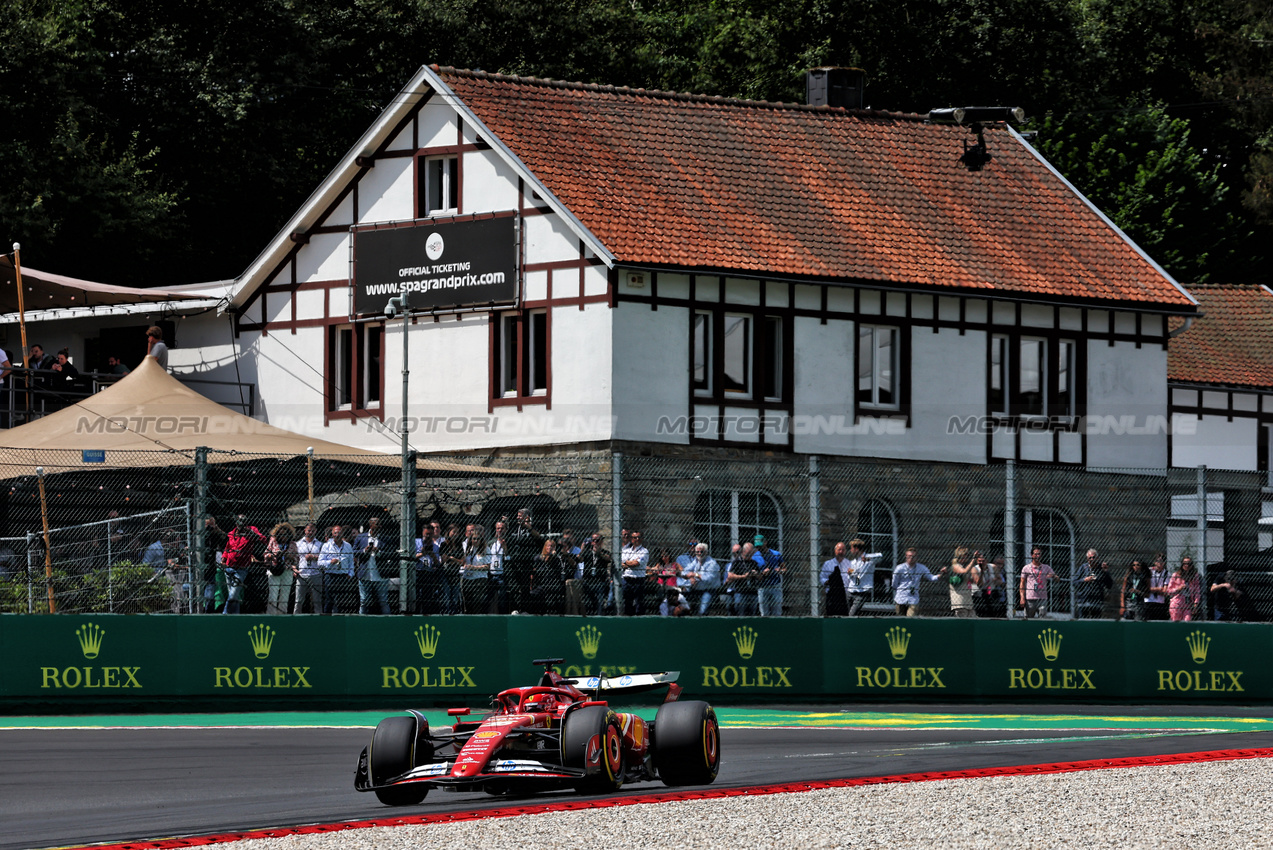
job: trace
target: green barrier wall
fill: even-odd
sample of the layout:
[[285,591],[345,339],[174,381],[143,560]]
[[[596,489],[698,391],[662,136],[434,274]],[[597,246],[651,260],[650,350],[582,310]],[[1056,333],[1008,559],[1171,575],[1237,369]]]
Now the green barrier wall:
[[480,705],[497,689],[533,681],[532,657],[564,657],[563,673],[580,676],[677,669],[687,693],[718,699],[769,700],[901,700],[1257,702],[1273,701],[1273,673],[1269,669],[1273,625],[896,619],[594,619],[542,617],[316,617],[0,616],[0,705],[9,710],[90,711],[109,706],[232,709],[250,705],[302,709],[326,705],[383,707],[445,703]]

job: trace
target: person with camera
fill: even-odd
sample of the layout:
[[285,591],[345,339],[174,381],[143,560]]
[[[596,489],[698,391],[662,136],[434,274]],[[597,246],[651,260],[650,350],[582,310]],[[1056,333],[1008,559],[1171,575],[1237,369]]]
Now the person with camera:
[[611,554],[604,546],[604,535],[598,531],[593,533],[581,548],[581,556],[583,571],[581,582],[581,590],[583,613],[587,616],[596,616],[606,612],[607,603],[612,591],[612,578],[613,562]]
[[530,613],[533,607],[531,583],[536,559],[543,547],[544,536],[533,527],[533,518],[529,508],[523,508],[517,511],[516,518],[507,533],[506,542],[507,555],[504,565],[504,576],[509,604],[513,614]]
[[352,544],[355,554],[355,567],[359,598],[359,614],[370,614],[373,601],[376,605],[376,613],[390,614],[387,583],[381,576],[379,559],[380,545],[380,522],[378,517],[371,517],[364,532],[359,533]]

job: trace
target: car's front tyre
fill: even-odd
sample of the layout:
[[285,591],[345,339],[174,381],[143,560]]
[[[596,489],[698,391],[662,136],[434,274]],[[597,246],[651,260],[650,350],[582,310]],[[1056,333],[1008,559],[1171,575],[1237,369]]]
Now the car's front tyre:
[[625,770],[622,733],[615,715],[607,706],[586,706],[567,714],[561,733],[562,761],[568,767],[583,768],[589,774],[575,786],[578,791],[585,793],[605,793],[619,790],[623,784]]
[[[397,716],[382,720],[375,730],[369,752],[369,772],[372,785],[380,785],[404,774],[417,764],[417,756],[424,756],[418,750],[418,737],[417,718]],[[416,784],[377,788],[373,791],[382,804],[393,806],[413,805],[422,802],[428,791],[428,787],[420,782]]]

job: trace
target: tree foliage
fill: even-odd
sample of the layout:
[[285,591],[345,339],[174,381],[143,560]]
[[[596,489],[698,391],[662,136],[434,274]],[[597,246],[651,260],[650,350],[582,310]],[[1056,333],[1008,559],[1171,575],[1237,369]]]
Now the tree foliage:
[[0,62],[0,111],[11,131],[0,135],[0,237],[23,242],[28,265],[97,280],[145,285],[225,278],[239,274],[419,66],[427,62],[500,72],[769,100],[803,101],[806,67],[850,64],[868,70],[868,103],[877,108],[920,113],[941,105],[1018,104],[1037,117],[1041,147],[1164,265],[1183,279],[1257,277],[1273,221],[1273,0],[876,0],[392,0],[2,0],[9,21]]

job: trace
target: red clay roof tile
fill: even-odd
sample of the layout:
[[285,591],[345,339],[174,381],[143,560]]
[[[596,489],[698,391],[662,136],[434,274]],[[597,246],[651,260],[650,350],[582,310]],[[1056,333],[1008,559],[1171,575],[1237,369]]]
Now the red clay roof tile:
[[1200,316],[1188,331],[1170,341],[1168,352],[1168,375],[1169,381],[1273,389],[1273,292],[1261,285],[1196,285],[1189,288],[1199,303]]
[[1138,302],[1191,310],[1190,300],[1018,141],[1003,129],[986,129],[990,163],[972,173],[958,159],[972,136],[967,129],[926,124],[920,116],[765,103],[502,76],[443,68],[440,77],[622,263],[1022,294],[1052,298]]

